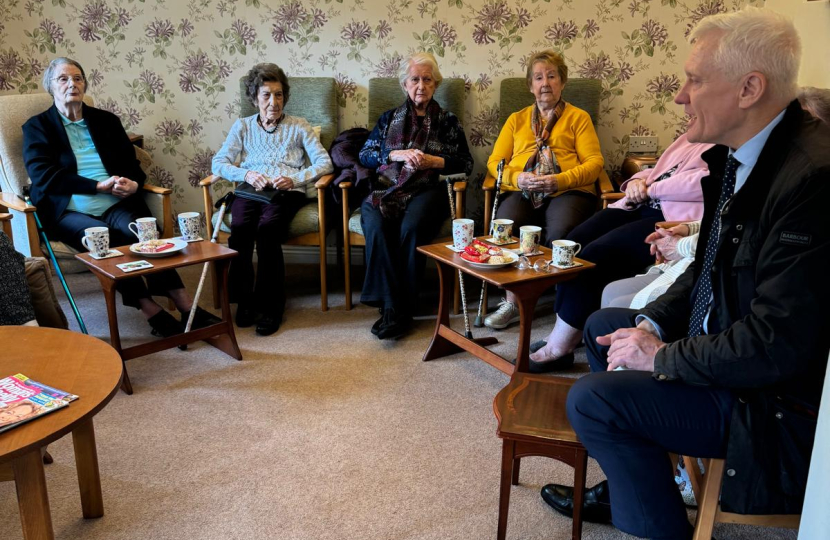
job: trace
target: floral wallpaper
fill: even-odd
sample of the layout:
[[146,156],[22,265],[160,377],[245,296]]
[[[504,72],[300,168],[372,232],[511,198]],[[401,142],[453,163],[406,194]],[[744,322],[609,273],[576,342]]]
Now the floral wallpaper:
[[609,172],[618,169],[626,153],[629,135],[657,135],[663,149],[685,128],[681,109],[671,102],[683,79],[682,67],[688,48],[686,37],[693,26],[705,15],[762,4],[763,0],[175,0],[0,0],[0,93],[40,92],[40,74],[53,56],[65,55],[78,60],[85,68],[96,105],[118,115],[127,130],[143,134],[154,159],[150,182],[173,188],[176,212],[202,208],[197,182],[210,172],[210,161],[238,113],[237,79],[258,61],[274,61],[291,76],[333,76],[337,81],[341,129],[367,125],[367,79],[377,76],[395,76],[401,58],[423,49],[435,53],[444,76],[464,77],[468,91],[464,127],[477,161],[468,210],[475,215],[481,213],[478,190],[487,159],[498,132],[499,81],[506,77],[523,76],[525,61],[533,51],[551,47],[564,53],[572,76],[602,79],[603,87],[598,130]]

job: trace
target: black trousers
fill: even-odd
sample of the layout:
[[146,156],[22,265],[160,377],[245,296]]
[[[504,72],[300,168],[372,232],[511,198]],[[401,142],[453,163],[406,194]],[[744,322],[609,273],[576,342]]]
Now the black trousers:
[[580,244],[582,249],[578,256],[596,264],[595,268],[582,273],[576,278],[558,285],[554,309],[558,316],[573,328],[582,329],[588,316],[600,308],[603,288],[611,282],[633,276],[641,272],[650,264],[654,264],[654,258],[649,252],[649,245],[644,242],[645,237],[654,231],[656,223],[663,220],[663,212],[646,206],[632,211],[610,208],[600,211],[576,227],[567,238]]
[[634,371],[607,372],[607,348],[596,344],[596,337],[608,334],[619,328],[633,327],[636,310],[610,308],[597,311],[587,320],[584,337],[592,373],[578,380],[568,394],[566,408],[569,420],[589,454],[597,460],[608,478],[613,522],[620,530],[638,536],[658,539],[687,540],[692,537],[692,531],[680,493],[674,481],[669,452],[704,458],[724,458],[726,451],[727,437],[734,397],[730,391],[711,387],[688,385],[678,381],[670,382],[656,380],[650,372]]
[[519,227],[526,225],[536,225],[542,227],[542,243],[549,247],[553,240],[563,239],[578,225],[590,217],[595,212],[597,205],[597,200],[595,196],[585,192],[572,190],[555,197],[547,197],[541,207],[537,209],[533,208],[531,201],[523,197],[521,192],[507,192],[500,195],[500,201],[495,217],[502,219],[510,219],[514,221],[513,230],[513,236],[519,236]]
[[[229,270],[229,293],[231,301],[246,305],[264,314],[282,314],[285,306],[285,268],[282,245],[287,236],[290,223],[299,210],[305,205],[307,200],[305,194],[297,191],[287,191],[269,204],[240,197],[235,198],[232,205],[231,235],[228,242],[229,247],[237,251],[238,255],[232,259]],[[256,246],[258,261],[256,280],[253,264],[253,252]]]
[[366,200],[361,207],[361,222],[366,244],[366,275],[361,296],[361,302],[372,307],[393,308],[400,311],[405,315],[412,315],[416,312],[418,295],[425,267],[425,257],[417,252],[416,247],[428,243],[435,238],[444,222],[450,214],[448,198],[445,186],[442,182],[415,195],[408,202],[402,215],[397,218],[384,218],[380,210]]
[[[134,194],[111,207],[100,217],[67,210],[50,229],[50,235],[83,253],[86,249],[81,242],[86,228],[95,227],[109,227],[110,247],[120,246],[137,243],[138,239],[128,227],[129,223],[143,217],[153,217],[141,194]],[[152,296],[169,296],[169,291],[184,288],[183,283],[175,270],[168,270],[145,276],[116,281],[116,289],[122,294],[122,301],[125,306],[139,308],[141,299],[146,299]]]

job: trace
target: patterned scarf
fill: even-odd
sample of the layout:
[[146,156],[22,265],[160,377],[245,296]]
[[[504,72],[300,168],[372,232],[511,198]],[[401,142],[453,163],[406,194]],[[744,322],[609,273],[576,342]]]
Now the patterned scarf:
[[[435,154],[440,146],[437,136],[441,108],[435,100],[431,100],[427,106],[426,113],[420,123],[413,101],[407,98],[406,102],[394,111],[385,140],[385,147],[389,152],[407,149],[418,149],[429,154]],[[436,170],[415,170],[405,166],[406,162],[391,162],[378,167],[377,187],[370,195],[372,206],[379,207],[384,217],[395,217],[401,214],[409,200],[421,188],[429,184],[437,175]]]
[[[536,143],[536,150],[527,161],[523,172],[533,172],[538,175],[557,174],[561,172],[561,168],[558,163],[552,150],[547,145],[547,141],[555,125],[564,112],[566,102],[560,99],[546,125],[542,127],[541,116],[538,106],[534,106],[532,114],[532,127]],[[534,192],[523,190],[523,196],[531,201],[535,210],[541,207],[547,194],[543,192]]]

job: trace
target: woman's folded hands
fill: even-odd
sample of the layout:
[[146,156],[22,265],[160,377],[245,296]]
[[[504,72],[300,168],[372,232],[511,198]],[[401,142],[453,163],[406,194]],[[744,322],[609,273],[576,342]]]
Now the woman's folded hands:
[[553,193],[558,191],[558,183],[555,174],[543,175],[538,175],[532,172],[523,172],[518,175],[517,180],[518,188],[532,192]]

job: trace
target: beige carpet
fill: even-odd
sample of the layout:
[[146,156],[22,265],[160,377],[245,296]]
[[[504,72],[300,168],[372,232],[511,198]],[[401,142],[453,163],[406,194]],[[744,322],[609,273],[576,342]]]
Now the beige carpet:
[[[266,338],[256,336],[252,328],[237,331],[245,360],[236,361],[202,343],[185,352],[174,350],[127,362],[135,395],[118,394],[95,420],[106,515],[98,520],[82,520],[70,437],[50,447],[55,463],[46,467],[53,521],[58,540],[183,539],[217,540],[259,538],[289,540],[473,540],[495,538],[501,447],[492,410],[492,399],[508,378],[467,354],[425,363],[420,360],[431,336],[434,318],[422,317],[412,335],[396,342],[380,342],[368,331],[378,312],[364,306],[345,312],[342,293],[331,295],[332,311],[320,313],[314,267],[293,268],[289,281],[290,295],[285,322],[277,334]],[[522,464],[521,485],[512,489],[508,539],[570,539],[571,522],[548,509],[538,495],[541,486],[552,481],[570,484],[573,470],[552,460],[528,457]],[[70,276],[70,283],[91,334],[108,340],[104,301],[96,279],[89,274]],[[0,539],[15,540],[22,538],[13,483],[0,483]],[[740,527],[718,527],[718,539],[795,539],[794,532]],[[121,308],[119,314],[125,346],[148,338],[148,327],[137,312]],[[585,524],[583,539],[631,539],[611,527]],[[552,323],[550,299],[540,304],[534,338],[541,338]],[[514,355],[517,327],[500,332],[496,350],[506,356]],[[594,461],[588,471],[589,486],[603,477]],[[192,288],[198,269],[191,268],[182,275]],[[586,372],[584,353],[580,352],[574,374]]]

